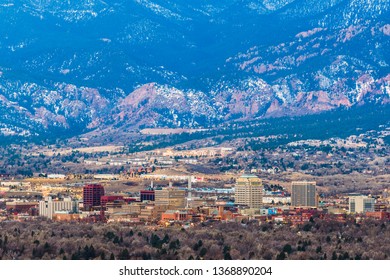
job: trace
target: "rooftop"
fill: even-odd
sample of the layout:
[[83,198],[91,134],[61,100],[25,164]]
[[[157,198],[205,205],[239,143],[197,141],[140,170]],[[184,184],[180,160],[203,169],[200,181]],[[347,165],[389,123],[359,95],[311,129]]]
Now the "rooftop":
[[251,174],[243,174],[243,175],[239,177],[241,178],[258,178],[258,176]]

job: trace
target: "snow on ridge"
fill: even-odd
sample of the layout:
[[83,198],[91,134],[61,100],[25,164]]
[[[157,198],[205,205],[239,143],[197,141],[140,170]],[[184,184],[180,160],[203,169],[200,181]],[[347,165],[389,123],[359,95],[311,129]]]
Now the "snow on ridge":
[[10,7],[14,6],[14,3],[2,3],[1,5],[0,3],[0,7]]
[[155,14],[160,15],[166,18],[172,18],[183,21],[190,20],[192,19],[190,18],[184,17],[170,10],[155,3],[151,2],[147,0],[135,0],[137,3],[153,11]]

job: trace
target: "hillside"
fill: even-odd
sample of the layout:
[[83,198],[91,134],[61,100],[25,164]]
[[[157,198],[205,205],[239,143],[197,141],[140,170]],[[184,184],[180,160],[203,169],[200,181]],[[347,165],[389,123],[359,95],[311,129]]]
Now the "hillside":
[[173,127],[195,128],[216,126],[228,121],[312,114],[339,108],[368,104],[388,106],[390,98],[389,46],[390,32],[390,3],[384,0],[330,0],[315,2],[304,0],[280,0],[164,1],[132,0],[100,1],[96,0],[64,1],[7,0],[0,5],[0,32],[5,35],[0,38],[0,134],[9,136],[54,138],[59,136],[68,137],[96,130],[132,131],[147,127]]

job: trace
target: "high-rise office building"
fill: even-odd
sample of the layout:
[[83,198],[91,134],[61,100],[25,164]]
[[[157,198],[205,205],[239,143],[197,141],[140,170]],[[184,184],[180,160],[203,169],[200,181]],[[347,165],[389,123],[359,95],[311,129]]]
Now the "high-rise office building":
[[89,184],[84,186],[83,191],[83,202],[84,210],[90,210],[94,207],[99,206],[101,206],[101,198],[105,193],[104,188],[102,185],[98,184]]
[[245,174],[240,177],[236,180],[235,195],[235,204],[247,205],[251,208],[261,208],[263,204],[262,205],[263,191],[263,187],[262,180],[256,176],[251,174]]
[[375,210],[375,199],[367,196],[365,196],[358,194],[351,194],[349,197],[349,213],[359,213],[374,212]]
[[316,182],[300,181],[293,181],[292,184],[292,188],[291,205],[295,207],[317,207],[318,205],[318,200],[316,190]]
[[167,187],[159,190],[155,190],[155,205],[167,205],[169,209],[178,209],[185,208],[186,203],[186,191],[171,187]]

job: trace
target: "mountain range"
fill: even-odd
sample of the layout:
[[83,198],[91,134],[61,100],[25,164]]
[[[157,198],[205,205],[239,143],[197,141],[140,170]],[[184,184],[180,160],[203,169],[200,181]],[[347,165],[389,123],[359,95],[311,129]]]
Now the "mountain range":
[[110,1],[90,0],[5,0],[0,3],[0,122],[0,134],[27,137],[69,135],[78,135],[92,130],[110,128],[116,131],[131,131],[146,127],[173,127],[196,128],[211,127],[229,121],[318,113],[342,107],[360,106],[368,103],[387,107],[390,100],[390,43],[390,4],[388,0],[326,0],[320,1],[298,0],[187,0],[114,0]]

